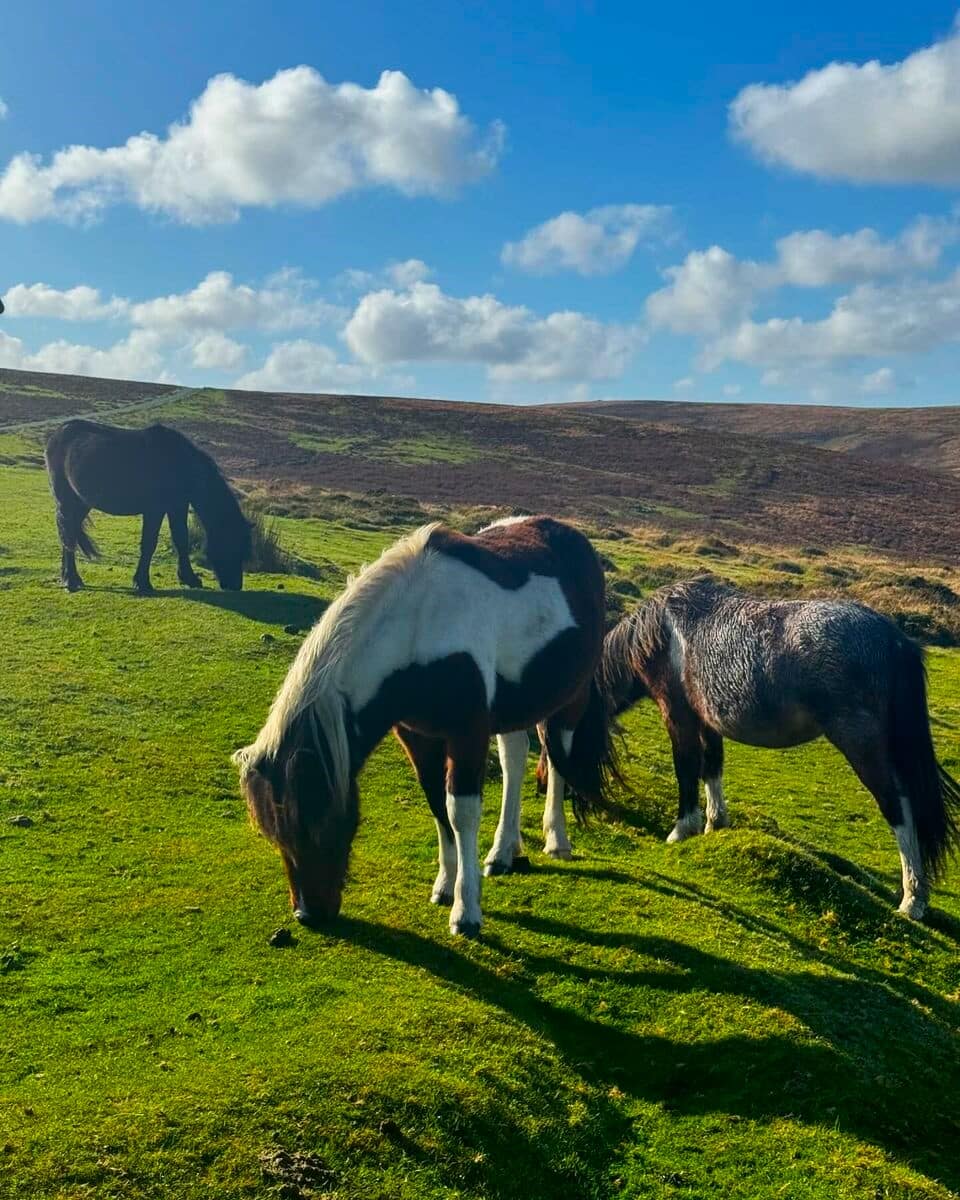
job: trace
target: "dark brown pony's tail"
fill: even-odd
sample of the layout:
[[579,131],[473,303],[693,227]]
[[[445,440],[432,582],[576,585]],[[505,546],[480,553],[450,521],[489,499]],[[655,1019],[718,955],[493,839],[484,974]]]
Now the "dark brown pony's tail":
[[541,741],[541,750],[536,769],[536,783],[537,793],[540,795],[546,794],[548,782],[549,762],[545,744]]
[[548,719],[544,727],[546,750],[551,762],[571,789],[574,816],[580,824],[591,811],[613,811],[607,797],[612,783],[622,781],[613,740],[613,727],[606,702],[595,679],[591,683],[587,708],[575,729],[569,755],[564,749],[561,737],[561,728],[555,718]]
[[100,550],[88,531],[90,520],[89,514],[74,530],[74,534],[77,547],[88,560],[100,559]]
[[932,740],[927,705],[925,671],[921,648],[901,634],[895,647],[893,681],[888,738],[895,771],[909,801],[923,865],[930,878],[935,879],[960,842],[960,786],[937,761]]
[[50,437],[45,448],[44,457],[55,502],[57,528],[61,544],[68,549],[78,549],[89,560],[99,559],[100,551],[88,531],[90,520],[88,513],[78,521],[78,509],[82,504],[65,474],[60,438],[67,426],[60,426]]

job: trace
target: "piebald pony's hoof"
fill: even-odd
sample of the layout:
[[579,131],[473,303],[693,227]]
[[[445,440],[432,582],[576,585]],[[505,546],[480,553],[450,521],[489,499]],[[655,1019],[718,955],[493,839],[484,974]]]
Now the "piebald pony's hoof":
[[921,921],[926,913],[928,905],[925,900],[914,897],[909,899],[905,898],[902,900],[897,910],[899,914],[913,921]]
[[552,859],[563,861],[570,861],[572,858],[572,847],[559,847],[545,848],[545,854]]
[[475,938],[479,937],[481,927],[480,922],[476,922],[467,920],[462,920],[450,923],[450,931],[452,935],[470,938]]
[[436,890],[431,893],[430,903],[438,906],[447,907],[451,906],[453,902],[453,896],[452,891]]
[[494,860],[484,864],[484,875],[488,877],[508,875],[513,872],[514,866],[498,860]]

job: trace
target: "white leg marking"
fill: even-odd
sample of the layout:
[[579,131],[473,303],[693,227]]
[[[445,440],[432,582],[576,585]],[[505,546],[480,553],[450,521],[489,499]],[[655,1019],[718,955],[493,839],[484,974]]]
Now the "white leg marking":
[[712,779],[705,780],[706,803],[706,824],[705,831],[709,833],[729,825],[729,820],[725,803],[723,788],[722,775]]
[[[565,783],[548,757],[548,779],[546,799],[543,818],[544,852],[554,858],[568,860],[572,857],[572,849],[566,830],[564,806]],[[564,751],[569,753],[573,739],[573,731],[563,730],[560,735]]]
[[450,916],[450,933],[474,936],[479,932],[482,918],[480,905],[481,877],[478,860],[478,838],[481,810],[481,795],[454,796],[448,793],[446,799],[448,816],[454,831],[457,855],[457,871],[453,904]]
[[513,868],[514,859],[522,854],[522,843],[520,831],[521,801],[521,792],[529,745],[527,733],[523,730],[497,736],[498,748],[503,777],[503,792],[501,812],[492,847],[485,861],[485,875],[509,874]]
[[899,907],[900,913],[914,920],[921,920],[927,909],[928,893],[911,806],[908,797],[901,795],[900,800],[903,817],[903,823],[894,827],[902,865],[902,877],[903,897]]
[[452,904],[454,895],[454,888],[457,872],[457,855],[456,844],[453,838],[439,821],[437,821],[439,871],[434,884],[431,896],[431,903],[446,906]]
[[703,819],[699,808],[679,819],[666,839],[668,843],[675,843],[680,842],[692,836],[698,835],[703,832]]

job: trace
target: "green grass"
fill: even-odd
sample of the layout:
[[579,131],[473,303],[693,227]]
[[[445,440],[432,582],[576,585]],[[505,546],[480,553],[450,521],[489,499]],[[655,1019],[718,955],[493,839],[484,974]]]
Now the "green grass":
[[385,459],[407,465],[438,462],[463,463],[484,457],[482,450],[465,439],[449,436],[436,435],[417,438],[392,437],[388,440],[365,434],[322,437],[310,434],[290,434],[290,441],[299,447],[311,451],[374,459]]
[[[89,590],[69,597],[55,586],[57,547],[46,481],[39,470],[0,469],[0,619],[5,636],[0,758],[0,1196],[94,1198],[307,1197],[757,1197],[943,1200],[960,1187],[958,1033],[960,898],[955,870],[936,891],[933,924],[915,928],[892,914],[898,872],[894,840],[850,771],[828,746],[765,753],[729,747],[727,777],[734,829],[672,847],[662,843],[675,809],[670,752],[656,712],[644,706],[629,719],[630,821],[574,833],[576,861],[553,865],[539,853],[538,803],[528,782],[523,823],[534,865],[532,874],[486,881],[482,942],[454,942],[427,897],[435,871],[433,822],[397,747],[386,742],[361,775],[362,816],[342,918],[328,934],[295,930],[296,945],[274,950],[267,937],[291,920],[278,860],[246,823],[228,754],[255,734],[299,641],[281,627],[308,620],[354,568],[397,535],[336,522],[280,520],[291,551],[331,567],[330,578],[252,576],[243,594],[181,591],[165,545],[153,573],[160,596],[140,601],[128,591],[136,559],[137,522],[100,517],[95,528],[105,561],[83,567]],[[960,653],[933,651],[930,690],[943,761],[959,772]],[[631,569],[670,571],[688,552],[614,539],[602,548]],[[491,782],[481,846],[489,847],[497,808]],[[305,1156],[270,1173],[270,1153]],[[314,1169],[296,1186],[292,1163]]]

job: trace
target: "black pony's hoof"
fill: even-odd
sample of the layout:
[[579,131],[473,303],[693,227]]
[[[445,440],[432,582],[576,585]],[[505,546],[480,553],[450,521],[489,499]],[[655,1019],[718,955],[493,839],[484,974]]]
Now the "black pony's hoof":
[[67,592],[72,593],[83,590],[84,586],[83,581],[79,579],[67,580],[62,581],[64,587]]
[[156,595],[155,589],[149,584],[143,585],[135,582],[134,589],[134,594],[139,597],[151,597]]
[[198,576],[195,575],[187,578],[181,578],[180,581],[184,586],[193,589],[203,589],[203,580]]

